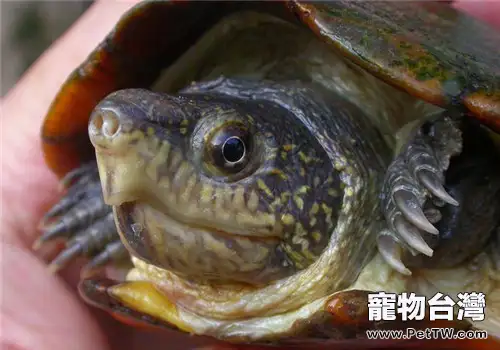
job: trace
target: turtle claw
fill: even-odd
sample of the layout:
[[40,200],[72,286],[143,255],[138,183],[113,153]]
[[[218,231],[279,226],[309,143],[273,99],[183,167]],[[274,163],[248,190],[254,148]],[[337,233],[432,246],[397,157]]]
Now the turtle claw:
[[397,242],[395,238],[390,231],[385,233],[383,233],[378,237],[377,242],[378,249],[381,255],[388,264],[395,270],[399,272],[404,275],[412,275],[411,271],[406,267],[402,261],[402,250],[401,245]]
[[76,187],[70,185],[74,184],[84,184],[92,182],[95,180],[96,174],[98,180],[98,174],[93,171],[96,167],[96,162],[89,162],[71,171],[64,176],[59,183],[59,187],[60,191],[64,191],[70,187]]
[[394,200],[398,208],[401,212],[404,217],[412,224],[418,228],[429,233],[434,234],[439,234],[438,230],[434,227],[426,217],[420,205],[418,198],[412,193],[408,191],[404,190],[397,190],[393,195]]
[[51,272],[55,273],[63,268],[70,262],[82,254],[82,247],[79,245],[74,245],[69,247],[68,247],[61,252],[57,257],[52,260],[48,267]]
[[97,167],[95,162],[84,165],[69,173],[61,182],[63,186],[68,186],[67,191],[59,202],[54,205],[44,216],[39,226],[42,233],[32,246],[35,251],[48,242],[62,238],[66,241],[66,247],[49,263],[49,269],[54,272],[63,268],[77,257],[84,256],[91,258],[88,265],[84,267],[85,273],[89,273],[105,265],[110,262],[126,256],[126,250],[119,238],[114,221],[111,207],[104,203]]
[[122,242],[120,240],[114,241],[106,245],[104,249],[94,256],[83,268],[81,272],[82,278],[87,278],[91,276],[100,269],[105,266],[114,261],[120,261],[126,259],[128,256],[128,252]]
[[404,238],[406,243],[415,250],[428,256],[432,256],[433,251],[425,241],[422,236],[419,230],[405,220],[401,216],[397,216],[394,222],[395,227],[398,233]]
[[[110,212],[110,208],[105,204],[102,198],[101,188],[97,186],[89,186],[85,195],[77,200],[72,198],[73,194],[70,192],[58,203],[49,211],[50,215],[43,218],[39,226],[43,233],[35,243],[39,245],[56,238],[67,238],[90,223]],[[53,214],[57,211],[57,215]]]
[[417,175],[419,179],[430,192],[436,197],[440,199],[446,203],[450,204],[454,206],[458,206],[460,204],[447,192],[438,176],[433,173],[429,171],[424,169],[419,171]]
[[[423,254],[432,258],[434,252],[426,240],[426,234],[439,235],[439,230],[434,226],[437,208],[424,208],[424,205],[436,202],[443,202],[455,206],[459,204],[445,189],[445,173],[448,168],[451,157],[460,154],[462,150],[462,136],[457,124],[446,115],[420,127],[412,138],[390,165],[387,172],[382,193],[382,200],[383,210],[389,230],[381,235],[379,242],[379,250],[387,262],[400,272],[408,270],[401,261],[401,252],[393,246],[399,245],[409,251],[412,255]],[[428,213],[433,213],[432,217],[427,217]]]

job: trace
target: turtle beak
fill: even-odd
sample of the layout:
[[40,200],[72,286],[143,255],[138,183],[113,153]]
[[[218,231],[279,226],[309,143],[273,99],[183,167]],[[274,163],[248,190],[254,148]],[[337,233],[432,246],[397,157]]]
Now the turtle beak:
[[147,141],[143,134],[140,130],[133,127],[133,121],[126,113],[126,109],[112,103],[107,103],[99,106],[95,109],[91,117],[88,128],[90,140],[95,148],[97,161],[105,202],[109,205],[119,205],[125,202],[135,201],[142,196],[144,183],[144,159],[140,157],[135,146],[141,141]]

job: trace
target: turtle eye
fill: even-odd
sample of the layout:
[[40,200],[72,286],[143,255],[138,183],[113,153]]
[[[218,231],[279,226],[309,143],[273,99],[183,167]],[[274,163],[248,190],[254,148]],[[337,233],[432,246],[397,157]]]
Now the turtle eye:
[[242,139],[237,136],[231,136],[225,141],[222,147],[222,154],[226,162],[230,164],[240,162],[245,157],[246,149],[245,143]]
[[246,128],[238,126],[226,126],[216,131],[212,136],[209,141],[207,149],[210,155],[213,165],[223,172],[236,173],[242,170],[247,164],[249,159],[252,146],[250,133]]

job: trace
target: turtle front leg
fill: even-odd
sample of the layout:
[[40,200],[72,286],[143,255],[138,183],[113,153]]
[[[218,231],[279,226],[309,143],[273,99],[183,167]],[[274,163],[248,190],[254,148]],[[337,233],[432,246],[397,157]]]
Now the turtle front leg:
[[87,274],[113,261],[118,261],[128,257],[127,252],[119,237],[115,224],[111,207],[104,203],[96,162],[91,162],[80,167],[67,174],[61,181],[61,185],[66,188],[66,194],[44,216],[40,225],[42,234],[34,245],[34,250],[47,242],[63,238],[66,246],[50,264],[52,270],[57,271],[79,256],[84,256],[91,259],[84,267],[82,273]]
[[453,118],[445,113],[417,128],[407,143],[388,168],[382,192],[382,206],[388,229],[381,232],[378,238],[379,252],[392,267],[404,274],[411,274],[409,267],[443,268],[455,266],[480,253],[500,222],[500,158],[493,143],[484,129],[467,118]]

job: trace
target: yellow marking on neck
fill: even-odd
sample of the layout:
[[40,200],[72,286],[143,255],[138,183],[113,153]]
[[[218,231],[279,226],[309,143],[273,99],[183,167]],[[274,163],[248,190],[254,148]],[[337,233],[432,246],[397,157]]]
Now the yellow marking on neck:
[[284,203],[286,202],[291,195],[291,193],[287,191],[283,192],[282,192],[280,196],[281,198],[281,202]]
[[319,242],[321,239],[321,234],[317,231],[313,231],[311,235],[315,242]]
[[272,197],[273,197],[273,193],[272,192],[263,180],[259,178],[258,180],[257,178],[257,184],[259,189],[263,191],[267,196]]
[[301,251],[304,256],[307,257],[306,252],[308,252],[309,246],[309,242],[308,240],[303,238],[299,238],[298,241],[298,243],[301,247]]
[[327,205],[323,203],[322,202],[322,206],[321,204],[323,211],[326,213],[324,214],[330,215],[332,212],[332,208]]
[[282,180],[287,180],[287,178],[288,178],[284,172],[278,169],[272,169],[270,172],[270,174],[279,176]]
[[268,213],[261,212],[257,212],[259,213],[256,213],[256,217],[260,223],[264,226],[274,226],[276,222],[276,216]]
[[244,187],[240,186],[238,186],[234,191],[233,206],[232,210],[241,210],[245,208],[245,204],[244,195],[245,191]]
[[301,246],[303,247],[302,252],[302,253],[309,261],[313,261],[317,258],[316,257],[309,249],[309,246],[310,242],[306,240],[303,240],[306,242]]
[[303,226],[300,222],[298,222],[295,227],[295,231],[296,237],[302,237],[306,235],[306,231]]
[[293,198],[295,203],[299,210],[303,210],[304,206],[304,202],[302,198],[297,195],[293,195],[295,196]]
[[297,245],[301,245],[301,251],[303,251],[307,250],[309,246],[309,242],[304,238],[306,235],[306,231],[305,231],[300,223],[297,223],[295,232],[295,236],[292,238],[292,242]]
[[331,216],[333,212],[333,209],[325,204],[323,203],[321,206],[325,214],[325,220],[328,224],[332,224],[332,220]]
[[249,198],[247,203],[247,207],[251,212],[255,212],[257,210],[259,202],[259,197],[256,191],[254,190],[252,190],[249,195]]
[[163,142],[160,148],[157,150],[155,155],[149,163],[146,168],[146,173],[155,183],[158,182],[158,169],[160,165],[165,164],[168,158],[170,150],[170,144],[167,142]]
[[200,192],[200,201],[205,204],[209,203],[212,201],[213,197],[213,188],[210,184],[206,183],[202,183],[202,188]]
[[309,186],[305,185],[301,186],[296,192],[296,194],[304,194],[308,192],[311,188]]
[[296,222],[295,221],[294,217],[290,214],[287,213],[287,214],[282,215],[281,220],[285,225],[292,225]]
[[186,203],[190,200],[191,194],[192,191],[197,182],[197,176],[194,174],[187,180],[185,188],[180,197],[180,201]]
[[[177,170],[174,177],[174,186],[179,186],[179,187],[183,186],[186,182],[186,178],[188,177],[190,168],[189,164],[185,161],[182,161]],[[182,190],[181,188],[180,191]]]
[[276,198],[270,203],[269,208],[270,208],[274,211],[278,206],[282,204],[282,202],[280,198]]
[[312,228],[317,222],[317,219],[314,217],[312,217],[309,223]]
[[309,212],[309,215],[315,215],[317,214],[319,210],[319,206],[317,202],[313,203]]
[[294,263],[294,264],[297,268],[301,269],[305,268],[305,265],[302,263],[304,259],[298,252],[293,251],[291,246],[287,245],[284,247],[286,252],[291,259]]
[[309,157],[304,153],[302,151],[298,152],[298,153],[300,160],[306,164],[308,164],[314,160],[314,158],[313,157]]
[[225,190],[222,188],[216,188],[215,191],[215,206],[217,210],[223,209],[224,208]]

